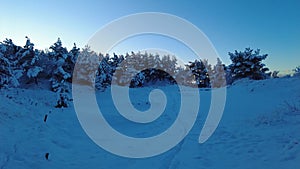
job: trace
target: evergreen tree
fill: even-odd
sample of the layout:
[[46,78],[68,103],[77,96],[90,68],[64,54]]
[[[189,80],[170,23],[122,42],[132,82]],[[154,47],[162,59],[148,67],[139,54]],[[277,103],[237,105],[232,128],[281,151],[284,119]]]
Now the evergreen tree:
[[189,62],[190,64],[188,65],[194,76],[196,85],[200,88],[206,88],[210,87],[210,83],[209,76],[207,68],[203,62],[204,61],[198,60],[200,61],[196,60],[193,62]]
[[113,54],[113,57],[111,57],[107,54],[102,60],[100,63],[96,76],[96,80],[95,84],[97,89],[102,91],[106,88],[111,85],[113,78],[115,78],[114,80],[118,82],[120,82],[118,73],[120,72],[115,73],[118,68],[119,65],[124,59],[122,55],[120,56],[115,55],[117,54]]
[[17,55],[19,61],[18,62],[19,67],[23,69],[25,75],[23,79],[25,79],[27,84],[33,81],[37,84],[38,83],[37,78],[38,80],[38,76],[43,70],[43,68],[39,65],[38,61],[40,60],[40,51],[36,50],[34,50],[34,45],[26,35],[26,42],[25,46],[18,51],[16,55]]
[[100,53],[99,56],[95,52],[91,50],[89,46],[85,46],[79,54],[79,55],[76,62],[77,64],[77,71],[73,73],[73,76],[75,76],[77,80],[78,81],[74,83],[77,83],[91,85],[90,83],[94,81],[96,73],[98,69],[100,61],[103,57],[102,53],[101,55]]
[[11,39],[7,39],[2,42],[0,42],[0,88],[7,87],[16,87],[20,85],[19,80],[19,79],[23,74],[23,70],[18,65],[18,59],[16,55],[16,53],[22,48],[18,46],[17,46],[13,43]]
[[179,81],[179,85],[192,86],[193,86],[193,82],[194,80],[192,72],[187,64],[186,66],[185,64],[185,67],[178,67],[176,70],[175,76],[174,77],[177,81],[178,83]]
[[72,69],[70,67],[74,66],[72,61],[72,57],[70,60],[71,55],[70,55],[65,47],[62,47],[62,43],[59,37],[56,43],[49,48],[52,50],[49,54],[50,56],[50,60],[52,60],[55,65],[54,65],[52,73],[52,76],[50,80],[51,82],[51,90],[57,93],[58,97],[57,104],[55,107],[60,108],[64,107],[68,107],[68,102],[72,100],[70,94],[71,90],[69,89],[71,88],[69,83],[67,82],[70,82],[72,78],[72,74],[71,73]]
[[261,62],[266,59],[268,55],[266,54],[261,55],[259,48],[255,51],[252,50],[254,49],[246,48],[245,51],[241,52],[236,51],[233,53],[228,52],[231,60],[232,60],[232,64],[229,67],[231,71],[231,74],[234,80],[240,79],[243,78],[249,78],[254,80],[258,80],[265,79],[271,75],[267,73],[266,73],[269,69],[264,66],[266,65]]
[[[139,65],[138,61],[140,56],[139,54],[135,54],[134,52],[131,52],[130,56],[127,52],[124,59],[126,59],[120,63],[120,68],[118,74],[117,72],[118,76],[119,80],[118,80],[120,85],[125,86],[123,85],[127,85],[131,86],[131,82],[136,74],[138,73],[137,68],[138,70]],[[135,84],[134,82],[133,84]]]
[[71,80],[71,73],[67,71],[66,70],[67,64],[66,60],[68,59],[68,52],[66,48],[62,47],[62,43],[59,37],[57,41],[57,42],[49,48],[53,51],[50,53],[49,53],[52,60],[54,60],[55,65],[53,70],[51,79],[50,80],[52,84],[51,85],[51,89],[56,92],[57,91],[61,89],[57,89],[63,86],[61,84]]
[[225,66],[219,58],[217,58],[217,62],[213,69],[213,72],[211,78],[211,84],[213,88],[218,88],[226,86],[226,77]]
[[[69,51],[67,59],[65,59],[65,63],[64,68],[65,71],[70,73],[71,75],[71,77],[73,77],[73,73],[74,67],[75,65],[80,52],[80,48],[77,48],[76,44],[74,42],[74,44],[73,48]],[[69,79],[68,79],[69,81],[71,80]]]

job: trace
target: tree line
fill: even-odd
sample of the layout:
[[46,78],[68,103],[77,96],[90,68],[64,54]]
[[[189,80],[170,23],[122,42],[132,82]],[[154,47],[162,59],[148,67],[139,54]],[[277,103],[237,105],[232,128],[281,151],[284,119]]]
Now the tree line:
[[[47,51],[35,49],[33,44],[27,36],[24,47],[15,45],[11,39],[6,39],[0,43],[0,88],[21,87],[30,84],[38,84],[39,81],[48,80],[49,89],[59,94],[59,100],[57,107],[67,107],[67,101],[71,99],[67,95],[70,91],[70,85],[74,76],[78,79],[76,83],[87,84],[94,81],[96,89],[103,91],[113,83],[120,86],[141,87],[153,85],[163,85],[180,83],[182,85],[204,88],[215,88],[224,87],[231,84],[238,79],[247,78],[255,80],[260,80],[272,77],[278,77],[278,71],[271,72],[262,61],[267,58],[268,54],[261,54],[259,49],[255,50],[247,48],[243,51],[235,51],[229,54],[232,63],[227,66],[218,58],[216,65],[212,65],[205,59],[191,61],[183,66],[179,66],[176,58],[168,55],[160,56],[157,54],[134,52],[128,53],[124,55],[113,55],[97,53],[91,50],[89,46],[86,46],[82,49],[77,48],[75,42],[72,49],[70,50],[63,46],[59,38]],[[300,67],[295,68],[295,75],[299,75]],[[73,73],[75,64],[79,65],[77,71]]]

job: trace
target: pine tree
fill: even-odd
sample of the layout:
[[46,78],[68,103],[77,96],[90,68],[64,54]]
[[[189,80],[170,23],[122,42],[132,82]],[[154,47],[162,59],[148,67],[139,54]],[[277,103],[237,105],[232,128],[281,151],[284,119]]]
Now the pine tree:
[[[65,63],[64,68],[65,71],[70,73],[71,75],[71,77],[73,77],[73,73],[74,67],[75,65],[80,52],[80,48],[77,48],[76,44],[74,42],[74,44],[73,48],[69,51],[67,59],[65,59]],[[69,82],[71,82],[70,80],[72,79],[68,79]]]
[[66,48],[62,47],[62,43],[59,37],[57,41],[57,42],[49,48],[53,51],[50,53],[49,54],[50,56],[54,62],[54,64],[55,64],[52,72],[52,76],[50,80],[52,84],[51,85],[51,90],[56,91],[60,90],[61,84],[71,80],[71,73],[67,71],[66,70],[67,63],[66,61],[68,58],[68,52]]
[[[138,62],[139,58],[137,58],[141,55],[133,53],[132,51],[130,55],[127,53],[124,61],[120,63],[120,67],[118,75],[119,81],[118,79],[120,85],[124,86],[125,85],[130,86],[131,82],[136,74],[138,73],[137,69],[139,66]],[[132,83],[135,84],[135,83],[136,82]]]
[[107,54],[102,60],[100,63],[96,76],[95,84],[97,89],[102,91],[106,89],[111,83],[112,77],[113,76],[112,72],[112,68],[110,64],[110,56]]
[[196,85],[200,88],[206,88],[210,87],[210,83],[209,76],[207,68],[203,62],[204,61],[198,60],[200,61],[196,60],[193,62],[189,62],[190,64],[188,65],[194,76]]
[[271,75],[267,73],[266,73],[269,69],[264,66],[266,65],[261,62],[266,59],[268,55],[266,54],[260,55],[260,50],[258,49],[255,51],[252,50],[254,49],[246,48],[245,51],[241,52],[236,51],[233,53],[229,52],[230,60],[231,58],[233,64],[229,65],[233,79],[235,80],[243,78],[249,78],[254,80],[258,80],[265,79]]
[[59,82],[58,86],[60,87],[58,87],[56,92],[57,94],[57,104],[54,106],[57,108],[65,108],[69,106],[69,102],[72,101],[71,96],[70,86],[67,82],[63,81],[62,81],[60,82]]
[[94,81],[99,65],[100,61],[103,57],[103,55],[102,54],[96,55],[98,54],[91,50],[89,46],[85,46],[79,54],[79,55],[76,62],[77,66],[77,71],[73,73],[73,77],[74,75],[77,80],[75,83],[77,83],[89,85]]
[[26,43],[24,47],[18,51],[17,56],[19,60],[18,63],[19,67],[23,69],[25,77],[24,78],[27,82],[25,83],[29,83],[33,81],[37,84],[38,82],[37,80],[39,75],[43,70],[43,69],[38,63],[38,62],[40,59],[40,51],[36,50],[34,50],[34,45],[26,35]]
[[226,86],[226,69],[224,64],[222,64],[222,61],[218,58],[217,57],[217,62],[213,69],[213,72],[211,78],[211,84],[213,88],[218,88]]
[[69,57],[70,57],[66,48],[62,47],[62,43],[59,37],[57,41],[57,42],[49,48],[53,51],[52,52],[48,54],[50,55],[51,59],[55,65],[54,64],[51,80],[50,78],[51,84],[51,90],[57,93],[58,98],[57,99],[57,103],[55,107],[57,108],[68,107],[68,102],[71,101],[70,91],[70,85],[67,81],[71,81],[72,76],[70,70],[67,69],[71,63],[68,63]]
[[178,67],[176,70],[175,76],[174,77],[179,84],[180,85],[189,86],[193,86],[193,80],[194,80],[192,72],[187,64],[186,66],[185,64],[185,67]]
[[20,85],[19,80],[19,78],[23,75],[23,71],[18,65],[18,61],[19,61],[16,55],[16,53],[22,48],[18,46],[17,46],[13,43],[11,39],[7,39],[2,42],[0,42],[0,88],[7,87],[16,87]]
[[113,78],[115,78],[114,80],[118,82],[116,83],[120,82],[119,76],[120,78],[120,72],[114,73],[120,68],[119,66],[124,59],[122,55],[121,56],[117,56],[114,52],[113,57],[111,57],[107,54],[101,61],[97,72],[96,75],[95,85],[96,89],[103,91],[104,90],[109,86],[111,85]]

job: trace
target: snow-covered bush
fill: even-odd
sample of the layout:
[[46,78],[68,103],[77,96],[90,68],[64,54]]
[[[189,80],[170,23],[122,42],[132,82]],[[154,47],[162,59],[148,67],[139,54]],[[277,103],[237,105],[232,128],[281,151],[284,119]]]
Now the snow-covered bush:
[[300,77],[300,66],[296,67],[293,71],[294,71],[294,76]]
[[279,71],[274,71],[271,73],[271,77],[274,78],[279,78],[278,73],[279,75]]
[[55,106],[57,108],[64,108],[69,107],[69,102],[72,101],[71,93],[70,88],[70,84],[67,83],[63,81],[56,83],[57,85],[57,92],[56,90],[57,96],[57,102]]
[[231,66],[230,64],[229,66],[233,80],[235,80],[243,78],[249,78],[254,80],[258,80],[265,79],[270,76],[270,73],[266,73],[269,69],[264,66],[266,65],[261,62],[266,59],[268,55],[266,54],[261,55],[259,48],[255,51],[252,50],[254,49],[246,48],[245,51],[241,52],[236,51],[233,53],[229,53],[230,58],[232,62]]

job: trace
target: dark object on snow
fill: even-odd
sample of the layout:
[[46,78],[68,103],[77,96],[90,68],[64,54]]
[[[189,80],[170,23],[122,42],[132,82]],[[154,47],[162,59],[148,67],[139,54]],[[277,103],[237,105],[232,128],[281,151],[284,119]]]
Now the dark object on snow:
[[44,117],[44,122],[48,121],[47,120],[48,115],[46,114]]
[[46,153],[45,156],[46,160],[50,159],[49,158],[49,153]]

